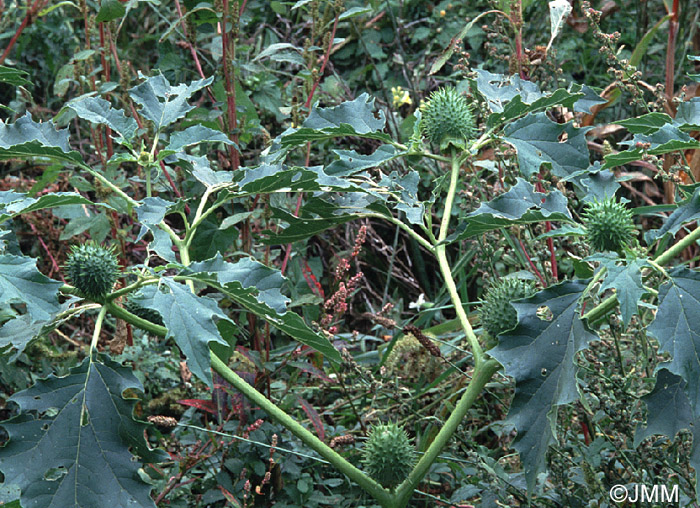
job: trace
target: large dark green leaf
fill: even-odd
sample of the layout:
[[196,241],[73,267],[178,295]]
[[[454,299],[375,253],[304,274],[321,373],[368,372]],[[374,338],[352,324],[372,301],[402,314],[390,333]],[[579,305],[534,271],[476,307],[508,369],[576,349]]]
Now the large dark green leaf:
[[226,295],[243,307],[266,320],[279,329],[298,341],[320,352],[331,361],[341,362],[340,355],[327,338],[311,329],[298,314],[286,310],[287,299],[281,295],[280,288],[284,279],[278,272],[251,259],[242,259],[235,263],[226,262],[218,255],[210,260],[191,264],[188,268],[189,276],[216,286]]
[[700,130],[700,97],[693,97],[691,100],[679,103],[676,115],[674,121],[681,129],[690,130]]
[[[567,281],[541,291],[529,299],[513,304],[518,314],[518,324],[516,328],[499,336],[499,344],[488,353],[504,366],[506,374],[513,377],[516,383],[515,393],[507,421],[515,426],[518,432],[513,446],[519,451],[529,490],[533,489],[538,473],[544,469],[547,448],[553,440],[557,406],[577,400],[575,355],[597,337],[580,318],[579,299],[588,284],[584,281]],[[553,316],[548,320],[537,313],[545,308]]]
[[645,439],[653,435],[665,435],[669,440],[673,440],[679,431],[685,429],[690,429],[693,436],[693,442],[689,454],[689,463],[695,469],[696,475],[695,486],[696,496],[700,496],[700,417],[692,410],[690,401],[686,392],[687,385],[684,379],[661,367],[657,372],[657,380],[653,391],[640,399],[647,405],[647,420],[646,425],[638,424],[634,436],[634,446],[636,447]]
[[363,189],[349,181],[327,174],[322,166],[300,167],[296,166],[292,167],[280,164],[276,165],[263,164],[253,168],[244,168],[243,178],[238,184],[241,192],[247,194],[260,194],[278,192],[301,191],[317,191],[321,190],[330,191],[362,191]]
[[[543,163],[551,165],[552,173],[559,178],[569,178],[589,168],[589,154],[585,137],[586,129],[576,129],[571,123],[563,124],[558,124],[549,120],[544,113],[530,114],[508,125],[504,131],[504,140],[516,148],[521,173],[528,178],[539,172],[540,168]],[[560,140],[565,133],[567,140]]]
[[533,185],[518,177],[516,185],[505,193],[486,203],[482,203],[478,209],[468,214],[466,218],[458,227],[456,232],[450,236],[449,241],[456,241],[482,234],[488,231],[517,224],[539,223],[546,220],[555,221],[574,222],[567,207],[567,199],[560,191],[555,190],[547,194],[536,192]]
[[37,198],[32,197],[11,191],[0,192],[0,223],[24,213],[27,213],[43,209],[69,205],[93,205],[90,200],[81,196],[80,194],[68,192],[60,192],[44,194]]
[[104,356],[96,360],[87,359],[63,378],[52,376],[11,397],[22,409],[19,415],[2,423],[10,438],[8,444],[0,450],[0,468],[7,484],[17,484],[22,492],[21,501],[24,508],[88,508],[109,506],[132,507],[156,507],[149,495],[151,486],[140,481],[138,472],[140,465],[129,452],[130,447],[145,460],[151,462],[164,461],[167,455],[150,451],[143,437],[145,425],[133,419],[134,400],[124,400],[123,392],[143,389],[130,370]]
[[670,123],[674,120],[670,116],[664,113],[655,112],[615,122],[612,123],[624,126],[631,134],[649,134],[658,130],[666,124]]
[[541,98],[543,95],[536,84],[528,80],[522,80],[518,75],[508,76],[498,74],[494,74],[484,70],[478,69],[474,71],[477,73],[476,85],[479,92],[487,101],[487,104],[493,113],[502,113],[507,103],[519,96],[522,103],[531,104]]
[[651,145],[645,152],[652,155],[661,155],[680,150],[700,148],[700,143],[681,130],[674,124],[665,124],[654,132],[647,134],[636,134],[632,140],[622,143],[630,145],[632,148],[618,153],[605,156],[605,163],[602,168],[611,168],[639,160],[643,158],[645,151],[637,144],[642,143]]
[[176,132],[172,134],[169,145],[163,150],[159,152],[158,157],[163,158],[168,155],[182,151],[184,148],[206,142],[219,143],[223,143],[229,145],[236,145],[224,133],[201,125],[193,125],[181,131]]
[[635,430],[634,439],[634,447],[638,446],[646,438],[653,435],[663,435],[673,440],[679,430],[689,428],[694,419],[689,399],[685,391],[686,383],[683,379],[663,367],[657,373],[656,384],[654,390],[640,399],[647,405],[647,421],[645,427],[640,423]]
[[157,311],[162,317],[164,325],[167,329],[166,338],[173,338],[187,358],[187,363],[193,374],[210,385],[212,384],[210,364],[209,343],[215,341],[225,346],[229,345],[220,335],[216,325],[217,320],[228,320],[227,316],[221,311],[214,300],[205,296],[198,296],[192,293],[189,287],[176,281],[169,277],[161,277],[160,290],[150,285],[141,290],[142,295],[138,300],[139,305]]
[[281,135],[282,147],[303,144],[309,141],[328,139],[336,137],[356,136],[380,140],[386,142],[390,142],[392,137],[382,132],[386,122],[384,113],[380,111],[375,115],[374,100],[368,94],[364,93],[354,100],[342,103],[338,106],[326,108],[314,107],[309,115],[300,128],[296,129],[289,129]]
[[64,284],[44,276],[36,267],[36,259],[20,256],[6,254],[0,256],[0,304],[11,303],[24,303],[30,316],[35,320],[44,321],[50,320],[61,308],[58,299],[58,290]]
[[670,352],[672,360],[659,365],[673,373],[682,377],[687,383],[686,391],[694,414],[700,416],[700,327],[700,273],[680,266],[670,274],[671,278],[659,288],[659,302],[655,318],[647,330],[659,343],[659,352]]
[[688,200],[678,206],[666,220],[661,228],[647,232],[645,236],[646,242],[651,243],[668,232],[673,235],[678,232],[683,225],[689,222],[697,220],[700,216],[700,186]]
[[617,259],[605,258],[603,264],[607,269],[607,273],[604,281],[600,288],[601,292],[614,287],[619,304],[624,324],[628,325],[633,315],[637,313],[637,309],[638,303],[642,296],[647,292],[642,283],[641,269],[647,265],[646,259],[627,259],[626,263],[622,264],[617,264]]
[[11,124],[0,121],[0,160],[15,158],[28,158],[41,157],[69,164],[83,164],[79,153],[70,150],[68,142],[68,129],[57,130],[52,121],[46,122],[34,122],[29,113]]
[[159,74],[148,78],[142,83],[128,91],[135,102],[142,106],[140,113],[154,124],[157,131],[173,123],[187,114],[193,107],[186,102],[194,93],[211,84],[214,78],[204,79],[187,84],[172,86],[164,76]]
[[136,122],[132,117],[127,117],[122,110],[113,109],[108,101],[98,97],[90,96],[82,96],[68,102],[66,106],[74,111],[79,117],[96,124],[103,124],[108,126],[122,138],[126,142],[131,141],[138,127]]
[[492,113],[489,117],[487,123],[489,127],[500,125],[520,117],[526,114],[544,110],[551,107],[562,105],[569,108],[573,107],[577,100],[583,98],[584,93],[572,93],[564,89],[557,89],[550,95],[544,95],[535,100],[531,103],[525,103],[522,99],[520,95],[517,95],[503,107],[503,111],[499,113]]

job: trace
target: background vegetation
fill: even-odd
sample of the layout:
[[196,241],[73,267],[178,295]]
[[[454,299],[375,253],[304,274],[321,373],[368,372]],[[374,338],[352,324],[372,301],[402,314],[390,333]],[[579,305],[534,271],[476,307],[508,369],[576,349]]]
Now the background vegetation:
[[[369,94],[386,117],[386,131],[398,142],[409,144],[421,102],[440,86],[452,85],[469,96],[482,132],[490,114],[472,86],[476,70],[521,77],[547,93],[574,83],[587,85],[593,99],[588,113],[558,106],[547,113],[551,120],[589,128],[585,140],[594,162],[622,150],[635,131],[614,121],[657,111],[675,118],[678,104],[700,95],[697,79],[700,68],[700,11],[692,1],[622,0],[592,3],[601,12],[596,24],[578,0],[550,48],[550,11],[545,1],[509,0],[456,2],[319,0],[303,1],[95,1],[0,0],[0,64],[5,66],[0,84],[0,119],[9,124],[26,115],[67,127],[84,161],[133,195],[197,196],[202,186],[185,171],[165,172],[151,184],[140,161],[112,159],[116,151],[109,129],[80,120],[65,103],[86,93],[102,97],[137,120],[141,139],[153,139],[129,91],[146,77],[161,75],[172,85],[214,78],[191,97],[192,110],[181,120],[179,130],[197,124],[225,133],[234,144],[211,143],[205,153],[217,170],[236,172],[259,164],[275,137],[305,121],[313,106],[328,107]],[[452,408],[469,366],[451,302],[437,263],[410,235],[390,222],[369,218],[333,226],[308,239],[277,244],[264,241],[288,215],[304,213],[302,193],[281,193],[240,198],[203,220],[191,249],[192,261],[204,261],[219,253],[229,260],[250,256],[286,275],[290,308],[327,333],[344,358],[342,369],[329,369],[321,357],[227,301],[218,302],[238,326],[232,369],[357,465],[369,426],[389,420],[403,424],[419,450],[424,450]],[[98,348],[133,369],[144,389],[134,414],[155,424],[148,432],[149,441],[167,451],[169,460],[140,470],[157,506],[184,507],[262,506],[372,506],[375,501],[214,374],[213,391],[191,373],[175,344],[114,319],[103,329]],[[579,357],[581,401],[559,409],[556,436],[531,506],[609,506],[608,489],[616,483],[678,484],[682,506],[696,506],[689,431],[635,442],[635,429],[645,419],[646,405],[639,399],[653,389],[653,370],[664,358],[654,340],[637,340],[646,322],[611,314],[601,325],[599,339]],[[516,430],[504,422],[513,394],[513,383],[500,374],[490,383],[414,496],[411,506],[526,506],[527,486],[518,454],[511,449]],[[448,255],[471,321],[479,326],[477,306],[490,281],[512,274],[534,280],[542,287],[583,274],[581,259],[590,253],[584,239],[575,236],[539,237],[549,226],[542,222],[487,232],[449,245]],[[151,261],[150,269],[167,269],[165,261],[149,256],[151,237],[127,216],[103,207],[73,205],[28,213],[12,220],[8,250],[38,259],[41,273],[65,283],[63,267],[72,245],[92,240],[114,246],[124,267]],[[88,312],[47,332],[14,357],[0,356],[0,418],[10,418],[18,409],[6,399],[51,374],[65,375],[85,358],[96,313]],[[695,149],[615,167],[622,195],[637,210],[640,234],[662,226],[662,213],[684,198],[678,189],[700,180],[700,150]],[[119,199],[97,179],[59,164],[17,158],[0,164],[0,191],[25,192],[32,196],[75,191],[95,202],[101,199],[119,209]],[[479,170],[464,174],[453,212],[455,223],[514,184],[519,173],[516,152],[506,144],[482,150],[473,165]],[[372,155],[380,141],[350,136],[298,147],[292,154],[299,166],[329,165],[341,149]],[[396,160],[387,169],[403,173],[409,165],[418,172],[417,198],[428,201],[436,181],[450,170],[440,160]],[[420,344],[399,342],[409,322],[435,340],[448,364],[430,355]],[[429,72],[448,46],[455,51],[439,73]],[[695,268],[699,252],[695,245],[683,251],[683,263]],[[505,12],[482,17],[454,42],[469,20],[492,8]],[[0,504],[17,502],[17,492],[0,486]],[[580,211],[583,199],[560,182],[560,188]],[[16,309],[0,305],[0,324],[12,320]],[[0,443],[8,440],[0,426]]]

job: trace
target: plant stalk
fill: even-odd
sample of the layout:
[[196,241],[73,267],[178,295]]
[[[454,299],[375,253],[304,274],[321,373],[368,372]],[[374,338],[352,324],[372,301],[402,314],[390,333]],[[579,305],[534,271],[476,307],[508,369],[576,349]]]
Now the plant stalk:
[[499,368],[500,364],[496,360],[490,359],[483,362],[475,371],[472,379],[467,388],[449,417],[434,440],[403,483],[396,490],[396,501],[395,508],[402,508],[406,506],[412,495],[414,490],[427,473],[429,469],[455,432],[474,402]]
[[232,370],[217,356],[212,351],[210,355],[212,368],[252,402],[259,406],[272,417],[296,436],[354,482],[361,487],[385,508],[393,508],[397,506],[393,495],[374,480],[369,477],[320,440],[313,434],[245,381]]

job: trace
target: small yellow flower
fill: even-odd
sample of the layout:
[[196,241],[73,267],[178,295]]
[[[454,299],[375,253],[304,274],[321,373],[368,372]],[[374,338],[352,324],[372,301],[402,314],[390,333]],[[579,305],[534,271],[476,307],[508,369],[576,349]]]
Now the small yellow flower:
[[404,90],[399,86],[391,88],[392,96],[392,102],[394,107],[398,108],[405,104],[410,105],[412,104],[412,101],[408,92],[409,91]]

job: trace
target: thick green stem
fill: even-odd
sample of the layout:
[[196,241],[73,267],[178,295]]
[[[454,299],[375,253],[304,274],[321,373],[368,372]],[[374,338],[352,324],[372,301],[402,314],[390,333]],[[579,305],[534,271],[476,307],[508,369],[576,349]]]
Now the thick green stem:
[[483,351],[472,328],[457,289],[446,254],[446,246],[444,242],[448,234],[450,219],[458,182],[460,165],[457,154],[453,151],[452,158],[451,176],[438,238],[437,237],[438,245],[435,246],[434,251],[438,261],[440,269],[447,287],[458,318],[474,355],[475,365],[478,367],[483,358]]
[[273,418],[281,424],[340,471],[366,491],[384,507],[391,508],[395,506],[394,497],[390,492],[381,487],[381,485],[369,477],[320,440],[308,430],[241,378],[213,353],[210,353],[212,368],[252,402],[259,406]]
[[92,338],[90,346],[90,355],[92,355],[92,352],[96,350],[103,322],[108,309],[106,305],[101,307],[100,311],[96,320]]
[[455,432],[469,409],[491,379],[500,366],[497,361],[490,359],[482,363],[474,372],[473,378],[451,414],[425,453],[405,480],[396,490],[396,508],[402,508],[406,506],[412,495],[414,490],[427,473],[429,469]]

